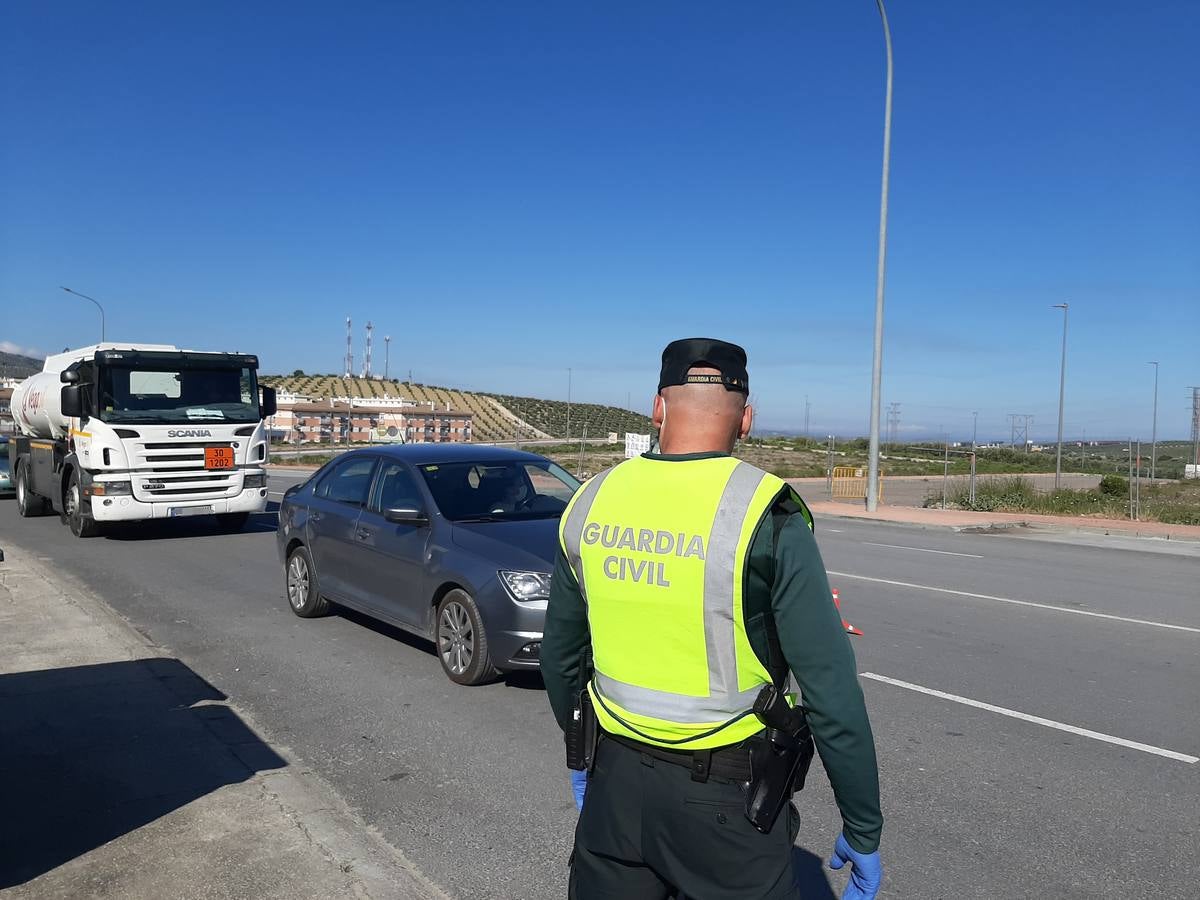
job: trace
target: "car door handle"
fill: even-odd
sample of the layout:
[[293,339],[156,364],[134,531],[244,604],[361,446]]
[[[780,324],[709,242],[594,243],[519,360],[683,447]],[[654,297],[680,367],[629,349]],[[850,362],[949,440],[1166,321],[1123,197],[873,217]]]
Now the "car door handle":
[[310,512],[309,516],[309,520],[315,522],[320,521],[322,517],[321,513],[317,512]]
[[357,531],[357,535],[360,540],[366,540],[372,537],[374,532],[370,529],[364,528],[359,528]]

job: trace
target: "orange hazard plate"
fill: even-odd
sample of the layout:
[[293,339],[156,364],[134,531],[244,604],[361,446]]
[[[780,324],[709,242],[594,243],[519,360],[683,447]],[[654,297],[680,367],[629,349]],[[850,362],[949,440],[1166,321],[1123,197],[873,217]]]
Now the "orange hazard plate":
[[229,469],[234,467],[235,463],[234,451],[232,447],[205,447],[205,469]]

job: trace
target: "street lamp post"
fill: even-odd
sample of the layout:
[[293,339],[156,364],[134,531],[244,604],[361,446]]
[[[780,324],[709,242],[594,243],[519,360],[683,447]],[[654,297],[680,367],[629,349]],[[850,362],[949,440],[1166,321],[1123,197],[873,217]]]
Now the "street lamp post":
[[571,401],[571,391],[572,369],[568,367],[568,392],[566,418],[566,439],[570,440],[570,423]]
[[871,399],[868,474],[866,505],[868,511],[876,511],[879,491],[879,450],[884,297],[891,125],[893,74],[893,60],[891,36],[883,0],[877,0],[884,35],[886,51],[886,86],[879,238]]
[[1062,309],[1064,317],[1063,321],[1062,350],[1060,370],[1060,389],[1058,419],[1058,433],[1056,462],[1055,489],[1059,490],[1061,479],[1064,409],[1065,383],[1065,371],[1068,309],[1070,304],[1065,303],[1055,305],[1051,308]]
[[978,411],[972,412],[973,418],[973,427],[972,450],[975,450],[977,446],[977,425]]
[[90,301],[99,309],[101,317],[101,342],[106,341],[105,333],[106,329],[105,324],[105,313],[103,307],[96,299],[84,294],[78,292],[66,287],[60,286],[62,290]]
[[389,381],[390,367],[390,336],[385,336],[385,381]]
[[1157,397],[1159,366],[1158,360],[1147,363],[1155,367],[1154,397],[1153,402],[1152,439],[1150,474],[1150,482],[1153,487],[1155,477],[1156,467],[1156,431],[1157,409]]

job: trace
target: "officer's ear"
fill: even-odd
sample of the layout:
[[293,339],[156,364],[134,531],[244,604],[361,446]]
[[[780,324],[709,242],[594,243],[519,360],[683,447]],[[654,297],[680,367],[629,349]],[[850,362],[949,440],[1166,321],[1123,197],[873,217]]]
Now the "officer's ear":
[[746,439],[750,434],[753,422],[754,411],[752,406],[747,404],[743,411],[739,428],[738,439]]
[[652,410],[652,423],[655,428],[661,430],[666,417],[666,405],[661,393],[655,395]]

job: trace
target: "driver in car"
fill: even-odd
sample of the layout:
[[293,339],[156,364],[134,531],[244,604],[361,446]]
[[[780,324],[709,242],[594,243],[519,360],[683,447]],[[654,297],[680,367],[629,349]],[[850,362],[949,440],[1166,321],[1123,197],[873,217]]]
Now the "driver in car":
[[490,513],[513,513],[522,510],[528,499],[528,490],[524,480],[516,472],[503,482],[501,495],[492,503]]

